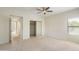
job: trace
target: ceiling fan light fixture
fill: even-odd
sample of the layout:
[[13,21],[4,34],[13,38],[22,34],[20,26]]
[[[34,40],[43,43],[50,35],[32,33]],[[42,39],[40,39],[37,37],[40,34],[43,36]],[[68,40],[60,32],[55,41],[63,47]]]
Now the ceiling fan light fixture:
[[47,12],[44,12],[44,16],[46,13]]
[[39,9],[37,10],[42,12],[41,13],[45,14],[44,15],[48,13],[48,12],[52,12],[54,11],[50,10],[49,11],[50,7],[42,7]]

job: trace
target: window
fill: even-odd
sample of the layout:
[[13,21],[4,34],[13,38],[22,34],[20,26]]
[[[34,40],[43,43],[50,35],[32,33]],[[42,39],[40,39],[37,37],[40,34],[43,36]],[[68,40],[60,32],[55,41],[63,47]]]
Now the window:
[[70,35],[79,35],[79,18],[71,18],[73,19],[68,19],[68,31]]

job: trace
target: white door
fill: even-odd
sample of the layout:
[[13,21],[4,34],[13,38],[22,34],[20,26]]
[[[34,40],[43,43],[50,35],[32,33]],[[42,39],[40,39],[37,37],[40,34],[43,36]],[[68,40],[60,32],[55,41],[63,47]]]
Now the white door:
[[42,22],[41,21],[37,21],[36,24],[36,35],[38,36],[42,36]]

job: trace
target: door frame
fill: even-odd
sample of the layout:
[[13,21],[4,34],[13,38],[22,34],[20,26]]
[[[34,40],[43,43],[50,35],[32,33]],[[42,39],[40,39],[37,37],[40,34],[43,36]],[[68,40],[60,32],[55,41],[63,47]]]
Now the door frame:
[[[11,16],[13,16],[15,15],[10,15],[9,22],[9,43],[13,42],[12,41],[12,32],[11,28],[12,24],[11,23],[12,21]],[[16,17],[20,17],[20,20],[22,20],[22,25],[21,26],[22,28],[21,29],[22,33],[21,38],[23,41],[23,17],[21,16],[15,16]]]
[[31,37],[30,34],[30,21],[35,21],[36,23],[36,29],[35,33],[36,31],[36,36],[40,35],[37,33],[38,28],[37,30],[37,23],[40,22],[41,26],[41,37],[42,35],[42,21],[40,21],[30,20],[29,23],[29,37]]

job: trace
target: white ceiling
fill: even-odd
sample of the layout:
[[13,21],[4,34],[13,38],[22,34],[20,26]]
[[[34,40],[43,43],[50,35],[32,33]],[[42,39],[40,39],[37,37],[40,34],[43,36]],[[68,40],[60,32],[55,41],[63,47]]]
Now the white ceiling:
[[55,14],[68,11],[76,8],[77,7],[53,7],[49,9],[53,10],[53,13],[51,14]]
[[[51,14],[56,14],[60,13],[71,10],[77,8],[75,7],[49,7],[51,8],[49,9],[54,11],[52,13],[48,13],[48,15]],[[39,7],[23,7],[19,8],[15,8],[20,10],[23,11],[21,10],[26,11],[32,12],[35,13],[33,12],[37,13],[39,11],[35,10]]]
[[[46,16],[51,15],[52,15],[64,12],[71,10],[76,9],[76,7],[49,7],[51,8],[49,9],[54,11],[51,13],[47,13]],[[39,7],[26,7],[22,8],[15,8],[18,9],[22,11],[22,10],[27,11],[31,13],[33,13],[37,15],[45,15],[42,13],[38,14],[37,12],[39,11],[35,10]]]
[[[12,12],[14,10],[15,11],[19,12],[20,10],[20,13],[28,13],[26,12],[36,15],[34,14],[39,15],[44,15],[42,14],[37,14],[38,11],[36,9],[39,7],[0,7],[0,11],[3,12],[1,11],[5,12]],[[71,10],[77,8],[75,7],[49,7],[51,8],[49,9],[54,11],[51,13],[47,13],[47,17],[49,15],[52,15],[60,13]],[[11,10],[12,10],[12,11],[11,11]]]
[[[55,14],[67,11],[77,8],[78,7],[50,7],[50,10],[53,10],[53,13],[51,14]],[[31,13],[32,10],[36,12],[37,10],[36,9],[40,7],[23,7],[25,8],[21,7],[23,8],[15,8],[17,9],[21,10],[19,9],[23,10],[23,9],[27,11],[30,11]]]

